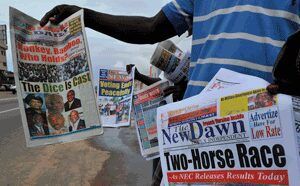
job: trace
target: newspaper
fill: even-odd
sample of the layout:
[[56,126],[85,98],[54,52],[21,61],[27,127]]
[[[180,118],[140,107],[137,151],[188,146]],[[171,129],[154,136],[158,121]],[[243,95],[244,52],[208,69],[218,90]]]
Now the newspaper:
[[295,123],[295,127],[297,139],[298,149],[300,155],[300,98],[298,97],[293,97],[292,99],[293,105],[294,115]]
[[234,90],[237,89],[240,91],[245,91],[253,89],[262,88],[266,87],[269,83],[266,81],[260,78],[235,72],[224,68],[221,68],[217,73],[206,86],[202,91],[200,94],[202,99],[209,100],[216,100],[220,95],[220,91],[222,91],[222,95],[230,94],[234,93]]
[[118,70],[100,69],[99,72],[98,97],[98,107],[100,111],[101,120],[104,127],[111,127],[130,126],[130,119],[132,100],[133,88],[134,74],[135,66],[129,75],[126,71]]
[[188,80],[187,79],[188,77],[188,73],[190,62],[190,53],[188,52],[185,53],[177,47],[174,43],[169,40],[166,40],[166,41],[159,43],[154,53],[151,58],[151,64],[163,71],[164,71],[164,74],[165,78],[174,83],[177,83],[184,79]]
[[83,10],[72,15],[57,26],[49,24],[42,28],[39,25],[39,21],[13,8],[10,8],[10,20],[11,40],[16,82],[20,109],[27,146],[35,146],[86,139],[91,136],[102,134],[103,131],[98,114],[96,99],[92,82],[92,72],[87,41],[84,29],[83,16]]
[[[295,117],[295,112],[299,113],[299,99],[284,95],[270,96],[262,86],[264,81],[257,82],[255,77],[248,76],[222,69],[228,76],[224,77],[218,76],[219,81],[223,82],[229,77],[238,81],[244,77],[249,86],[240,81],[240,86],[225,86],[217,91],[217,87],[211,91],[211,86],[216,82],[215,78],[202,93],[189,99],[174,103],[158,108],[157,113],[158,134],[160,154],[164,180],[164,184],[187,185],[199,185],[216,184],[220,185],[233,184],[298,185],[300,181],[299,175],[300,171],[299,150],[299,124],[294,120],[299,121],[299,117]],[[214,98],[206,99],[208,94],[215,91]]]
[[152,159],[158,157],[159,153],[158,144],[157,133],[156,116],[156,112],[157,108],[168,103],[172,102],[172,96],[163,97],[163,90],[170,85],[168,81],[159,81],[154,84],[139,91],[134,94],[134,106],[136,126],[139,143],[142,156],[148,159]]

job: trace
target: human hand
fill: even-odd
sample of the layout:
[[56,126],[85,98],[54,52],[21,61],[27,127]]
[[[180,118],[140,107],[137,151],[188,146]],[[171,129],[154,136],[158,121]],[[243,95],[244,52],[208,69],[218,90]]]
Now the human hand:
[[271,94],[276,94],[280,93],[285,94],[297,96],[300,96],[300,91],[299,82],[297,86],[297,84],[279,83],[273,83],[267,86],[267,91]]
[[45,26],[48,22],[49,21],[54,24],[59,24],[60,22],[74,13],[83,8],[81,8],[77,6],[72,5],[68,5],[62,4],[64,5],[59,5],[55,7],[44,15],[40,22],[40,26]]
[[[132,68],[136,65],[132,64],[128,64],[130,65],[126,65],[126,70],[128,74],[130,74],[132,70]],[[136,79],[137,75],[138,77],[140,73],[139,72],[136,67],[135,69],[135,73],[134,71],[135,75],[134,73]]]
[[171,94],[173,94],[173,100],[174,102],[182,100],[185,92],[185,86],[182,86],[176,85],[174,86],[170,86],[163,90],[163,96],[165,97]]
[[132,70],[132,68],[136,65],[132,64],[128,64],[127,66],[126,64],[126,70],[128,74],[130,74]]
[[170,95],[171,94],[175,93],[175,92],[179,90],[174,86],[169,86],[163,90],[163,96],[166,97]]
[[268,86],[267,85],[267,90],[272,94],[282,93],[285,94],[300,96],[300,88],[299,84],[300,80],[300,43],[299,45],[300,37],[300,31],[297,31],[297,32],[290,36],[287,41],[282,48],[278,56],[274,66],[273,71],[274,82]]

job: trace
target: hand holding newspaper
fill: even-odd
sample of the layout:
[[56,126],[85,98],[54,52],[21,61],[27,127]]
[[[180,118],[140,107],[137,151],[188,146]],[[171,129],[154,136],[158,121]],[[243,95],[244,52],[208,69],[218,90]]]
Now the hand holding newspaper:
[[11,41],[16,82],[20,109],[27,146],[34,146],[65,142],[73,141],[87,138],[91,136],[102,134],[103,130],[98,114],[94,90],[92,82],[92,73],[89,52],[84,27],[82,10],[74,14],[67,18],[58,25],[53,25],[49,24],[43,27],[39,26],[39,21],[13,8],[10,8],[10,19]]
[[258,78],[237,73],[225,69],[221,69],[202,92],[198,95],[179,102],[166,105],[157,109],[157,116],[159,147],[164,179],[164,184],[178,184],[182,185],[193,184],[252,184],[275,185],[296,185],[300,183],[299,175],[300,171],[299,153],[300,149],[299,116],[299,99],[284,95],[271,96],[266,92],[265,88],[268,83]]
[[164,73],[165,78],[172,82],[173,83],[177,83],[183,80],[187,80],[188,76],[188,72],[190,63],[190,53],[188,52],[185,53],[176,46],[172,41],[168,40],[167,40],[158,44],[151,58],[151,64],[163,71]]

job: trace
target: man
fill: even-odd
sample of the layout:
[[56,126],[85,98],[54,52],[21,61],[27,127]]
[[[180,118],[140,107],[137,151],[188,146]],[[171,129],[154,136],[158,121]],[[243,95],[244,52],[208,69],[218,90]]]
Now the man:
[[61,95],[57,94],[47,94],[45,98],[46,102],[46,108],[48,109],[48,113],[53,113],[51,114],[58,113],[62,113],[63,109],[64,111],[64,106],[63,97]]
[[67,101],[64,105],[65,110],[67,113],[67,111],[81,107],[81,103],[80,99],[76,98],[75,97],[75,91],[73,90],[69,90],[67,93]]
[[[115,16],[97,12],[89,9],[84,9],[84,17],[85,25],[90,28],[126,42],[139,44],[154,43],[161,41],[176,35],[180,35],[188,30],[193,32],[193,39],[190,72],[190,80],[184,97],[189,97],[199,93],[213,76],[221,67],[233,70],[239,72],[260,77],[270,82],[272,81],[272,77],[271,73],[274,62],[286,38],[299,28],[299,2],[293,0],[281,1],[277,0],[263,1],[223,1],[209,0],[205,1],[185,0],[176,0],[166,5],[154,17],[122,16]],[[76,6],[61,5],[54,8],[43,17],[40,23],[42,27],[49,21],[56,24],[81,8]]]
[[41,115],[41,116],[45,122],[46,125],[46,113],[42,110],[43,100],[41,97],[33,94],[29,94],[25,97],[24,101],[29,107],[25,109],[26,116],[29,130],[30,132],[31,137],[32,135],[31,129],[34,127],[35,122],[34,117],[36,115]]
[[264,93],[259,93],[256,95],[255,104],[255,109],[267,107],[269,107],[275,104],[277,102],[273,99],[275,98],[272,96],[267,92],[262,92]]
[[41,114],[35,114],[33,117],[33,124],[29,129],[30,132],[30,136],[42,136],[49,135],[49,130],[48,126],[46,122]]
[[80,120],[79,114],[77,110],[72,110],[69,115],[70,123],[69,128],[69,132],[75,131],[78,130],[85,128],[86,128],[85,123],[85,121],[81,119]]
[[110,102],[110,108],[109,115],[115,115],[116,113],[116,105],[113,101],[111,104]]
[[[122,16],[115,16],[101,13],[88,9],[84,9],[84,17],[85,25],[90,28],[126,42],[139,44],[154,43],[164,40],[176,35],[180,35],[186,31],[192,31],[193,38],[189,76],[189,81],[187,89],[185,93],[185,98],[198,94],[207,84],[220,68],[225,68],[239,72],[260,77],[270,82],[272,81],[272,69],[276,58],[285,40],[299,28],[299,2],[294,0],[286,0],[252,1],[242,0],[238,1],[200,0],[174,0],[162,8],[154,17]],[[49,21],[55,24],[60,22],[67,17],[81,8],[75,6],[61,5],[54,8],[43,17],[41,21],[41,26],[43,26]]]
[[110,114],[110,104],[108,102],[105,106],[105,112],[106,114],[104,115],[109,116]]
[[49,113],[48,118],[49,123],[52,128],[52,131],[50,133],[54,135],[62,134],[66,132],[67,132],[65,125],[65,119],[61,113]]

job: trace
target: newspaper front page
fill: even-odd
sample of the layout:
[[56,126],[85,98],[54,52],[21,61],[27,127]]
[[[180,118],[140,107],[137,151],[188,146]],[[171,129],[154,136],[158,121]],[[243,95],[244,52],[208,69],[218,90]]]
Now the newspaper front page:
[[[256,85],[255,77],[251,84],[250,76],[245,76],[248,80],[249,85],[241,85],[241,92],[237,86],[226,87],[211,99],[204,99],[208,92],[204,92],[194,97],[158,108],[157,115],[159,147],[164,179],[164,184],[185,185],[203,185],[216,184],[220,185],[233,184],[282,185],[296,185],[300,183],[299,172],[300,174],[299,149],[299,124],[294,124],[298,119],[293,112],[299,111],[299,101],[285,95],[270,96],[265,89],[260,86],[261,82]],[[243,75],[233,72],[231,74],[237,78],[243,77]],[[224,78],[220,77],[219,80],[224,81],[228,75]],[[227,89],[227,94],[222,93]],[[230,75],[230,71],[224,71]],[[248,86],[249,90],[245,89]],[[214,78],[212,81],[216,82]]]
[[172,41],[168,40],[167,40],[158,44],[158,45],[153,54],[151,58],[150,63],[161,70],[164,71],[164,77],[174,83],[177,83],[184,79],[188,80],[187,79],[188,77],[188,73],[190,62],[190,53],[188,52],[185,53],[176,46]]
[[98,97],[98,104],[100,112],[102,122],[104,127],[111,127],[130,126],[130,117],[131,111],[133,90],[134,72],[135,68],[134,67],[129,75],[126,71],[118,70],[100,69],[99,72]]
[[157,132],[156,112],[157,108],[168,103],[172,102],[171,96],[163,97],[163,90],[169,86],[169,81],[160,81],[156,83],[139,91],[134,94],[134,106],[136,126],[139,143],[142,156],[148,159],[152,159],[158,157],[159,153],[158,145]]
[[98,114],[95,94],[92,82],[92,73],[88,47],[84,28],[83,17],[83,10],[79,11],[63,21],[57,26],[49,24],[41,28],[37,20],[13,8],[10,8],[10,22],[12,49],[18,97],[27,146],[36,146],[85,139],[91,136],[102,134],[103,130]]

